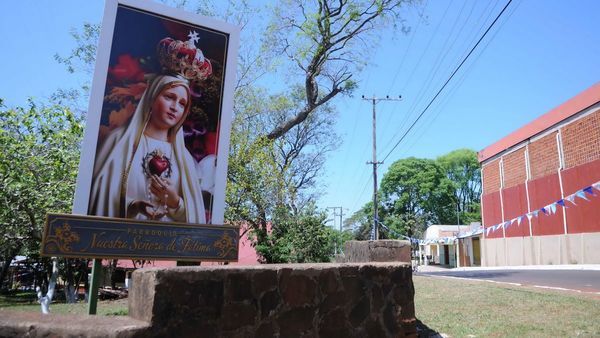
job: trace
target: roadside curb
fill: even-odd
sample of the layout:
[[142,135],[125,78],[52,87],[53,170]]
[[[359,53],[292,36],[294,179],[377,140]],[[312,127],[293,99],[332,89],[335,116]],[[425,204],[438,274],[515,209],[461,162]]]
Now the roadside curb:
[[452,268],[446,270],[448,271],[479,271],[510,270],[579,270],[600,271],[600,264],[579,264],[577,265],[537,265],[515,266],[508,266],[486,267],[466,267]]

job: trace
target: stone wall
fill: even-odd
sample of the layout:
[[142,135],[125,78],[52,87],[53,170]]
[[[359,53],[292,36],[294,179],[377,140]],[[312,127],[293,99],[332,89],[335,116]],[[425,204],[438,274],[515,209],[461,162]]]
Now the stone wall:
[[150,327],[147,322],[136,320],[126,316],[108,316],[66,315],[54,314],[50,306],[51,313],[47,315],[30,312],[11,311],[4,309],[0,309],[0,338],[27,337],[44,337],[49,338],[72,337],[105,338],[141,338],[150,335]]
[[136,319],[149,322],[154,336],[205,337],[221,336],[226,337],[392,337],[416,336],[416,326],[414,310],[414,292],[411,267],[405,263],[349,263],[345,264],[312,264],[241,266],[188,267],[165,269],[145,269],[134,272],[129,298],[129,315]]
[[409,241],[403,240],[378,240],[376,241],[347,241],[344,245],[344,255],[335,257],[337,262],[411,262],[411,245]]

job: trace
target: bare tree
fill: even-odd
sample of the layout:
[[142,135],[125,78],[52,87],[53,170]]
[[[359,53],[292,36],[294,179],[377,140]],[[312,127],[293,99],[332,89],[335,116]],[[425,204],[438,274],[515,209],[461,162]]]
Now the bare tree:
[[379,40],[377,31],[388,24],[400,25],[402,30],[409,30],[403,24],[401,9],[411,0],[372,0],[368,1],[354,0],[319,0],[315,1],[286,1],[276,8],[275,19],[269,28],[272,38],[268,47],[277,53],[285,55],[295,64],[297,75],[304,77],[305,101],[290,118],[280,123],[267,134],[268,139],[279,138],[295,126],[301,123],[320,106],[327,103],[338,94],[351,94],[356,85],[352,78],[368,61],[367,53]]

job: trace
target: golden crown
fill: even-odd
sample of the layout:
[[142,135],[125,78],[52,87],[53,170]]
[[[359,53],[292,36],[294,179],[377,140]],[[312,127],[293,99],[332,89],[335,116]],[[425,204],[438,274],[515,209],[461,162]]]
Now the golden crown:
[[185,42],[168,37],[163,39],[158,43],[157,50],[158,59],[164,71],[178,74],[193,82],[199,82],[207,79],[212,73],[212,66],[209,60],[205,58],[201,50],[197,48],[195,44],[199,39],[198,35],[194,30],[187,36],[191,39]]

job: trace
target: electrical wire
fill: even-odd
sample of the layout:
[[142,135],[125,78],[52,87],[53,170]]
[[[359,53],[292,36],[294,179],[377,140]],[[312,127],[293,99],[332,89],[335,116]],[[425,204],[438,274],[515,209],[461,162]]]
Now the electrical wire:
[[421,130],[417,130],[419,126],[415,131],[418,135],[407,148],[412,148],[424,135],[427,129],[425,126],[432,125],[439,116],[443,110],[442,108],[447,105],[453,95],[463,83],[467,76],[478,60],[498,34],[501,29],[518,8],[522,2],[517,2],[507,14],[507,19],[502,22],[499,27],[487,41],[479,52],[475,54],[473,61],[468,64],[456,82],[456,83],[441,100],[440,104],[438,104],[432,117],[423,124]]
[[422,117],[440,94],[452,79],[473,52],[485,37],[506,10],[513,0],[509,0],[501,11],[472,48],[462,61],[445,82],[428,104],[419,115],[416,120],[415,120],[390,151],[384,158],[383,161],[385,161],[403,140],[416,124]]

